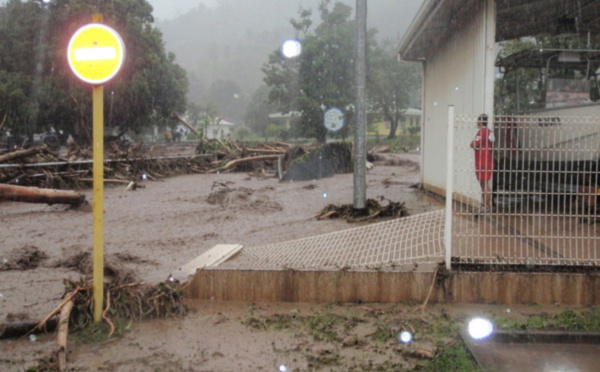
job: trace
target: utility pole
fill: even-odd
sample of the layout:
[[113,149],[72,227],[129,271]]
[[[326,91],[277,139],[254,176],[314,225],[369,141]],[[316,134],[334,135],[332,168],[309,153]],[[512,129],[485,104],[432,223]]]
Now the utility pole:
[[354,142],[354,209],[358,211],[366,212],[366,108],[366,30],[367,0],[356,0],[356,30],[357,40],[355,77],[356,85],[356,105],[357,119],[355,131]]

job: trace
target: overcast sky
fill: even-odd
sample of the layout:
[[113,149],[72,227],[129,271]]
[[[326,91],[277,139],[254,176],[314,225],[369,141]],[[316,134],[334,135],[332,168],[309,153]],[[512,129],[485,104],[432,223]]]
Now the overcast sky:
[[171,19],[186,13],[190,10],[198,6],[198,4],[202,3],[210,7],[214,6],[218,0],[147,0],[154,8],[153,14],[155,18],[160,20]]
[[[186,13],[191,9],[195,8],[200,2],[210,7],[214,6],[218,0],[146,0],[154,7],[154,17],[160,19],[171,19]],[[0,0],[0,5],[4,5],[8,0]],[[52,0],[44,0],[48,2]]]

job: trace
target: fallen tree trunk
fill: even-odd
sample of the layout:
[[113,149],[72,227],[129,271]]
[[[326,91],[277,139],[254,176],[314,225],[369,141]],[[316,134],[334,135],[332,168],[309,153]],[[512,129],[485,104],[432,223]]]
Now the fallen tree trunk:
[[218,171],[226,170],[232,168],[237,165],[244,163],[253,161],[266,160],[272,160],[277,159],[277,158],[282,155],[261,155],[259,156],[249,157],[245,158],[237,159],[230,161],[224,166],[210,171],[210,172],[207,173],[214,173]]
[[172,112],[171,115],[173,118],[179,121],[191,131],[194,135],[198,136],[199,134],[199,132],[190,124],[177,113],[176,112]]
[[44,151],[45,150],[39,147],[32,147],[32,148],[10,152],[6,154],[0,156],[0,163],[6,163],[22,157],[26,157],[40,153]]
[[21,337],[31,333],[53,332],[56,328],[58,323],[56,318],[52,318],[47,321],[42,329],[38,327],[38,322],[28,321],[9,322],[5,323],[0,323],[0,340],[5,339],[12,339]]
[[[103,181],[104,183],[123,184],[129,184],[133,181],[126,180],[116,179],[108,179],[104,178]],[[92,178],[80,178],[77,180],[84,182],[92,182],[95,180]]]
[[287,150],[281,149],[262,149],[250,148],[245,150],[248,152],[258,153],[275,154],[281,154],[283,155],[286,151]]
[[48,189],[43,189],[35,187],[29,187],[12,185],[0,184],[0,201],[12,201],[32,203],[45,203],[50,205],[55,204],[68,204],[74,206],[79,206],[85,201],[85,195],[71,191]]

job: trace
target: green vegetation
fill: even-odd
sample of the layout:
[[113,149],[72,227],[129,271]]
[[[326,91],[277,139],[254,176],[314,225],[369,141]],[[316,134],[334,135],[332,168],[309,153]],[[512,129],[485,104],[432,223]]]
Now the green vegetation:
[[[267,331],[272,330],[295,333],[295,339],[307,339],[299,343],[314,346],[299,350],[310,366],[316,369],[325,366],[343,366],[353,371],[417,370],[426,371],[478,371],[476,364],[460,340],[458,333],[460,322],[443,315],[401,311],[393,308],[386,310],[357,307],[347,311],[339,311],[335,310],[303,314],[296,310],[284,314],[260,315],[253,311],[245,318],[241,320],[242,324],[257,331]],[[401,330],[409,330],[414,333],[414,344],[402,345],[398,338]],[[428,349],[435,357],[430,361],[425,360],[414,351],[419,348]],[[448,366],[448,370],[439,366]]]
[[529,316],[524,319],[515,319],[504,317],[498,317],[494,319],[495,325],[499,328],[523,330],[559,330],[596,332],[600,331],[600,308],[594,308],[589,311],[577,312],[571,311],[567,311],[557,314],[549,314],[545,313]]
[[420,146],[420,127],[408,127],[411,128],[417,128],[417,130],[412,130],[411,134],[407,128],[407,133],[402,133],[398,136],[394,138],[380,138],[376,137],[367,139],[367,146],[384,145],[390,145],[390,151],[393,153],[405,152],[412,151]]
[[419,368],[415,370],[435,372],[441,371],[448,372],[474,372],[481,371],[464,344],[460,341],[456,341],[447,346],[440,351],[432,362],[427,365],[422,369]]
[[[291,122],[292,137],[300,136],[313,138],[322,143],[326,142],[327,137],[345,139],[350,136],[356,120],[355,109],[355,67],[353,62],[355,58],[356,35],[351,7],[340,2],[325,0],[319,3],[318,10],[321,23],[312,29],[312,10],[300,8],[299,19],[292,19],[291,23],[302,44],[302,54],[295,58],[288,59],[278,50],[274,51],[262,68],[265,76],[264,81],[268,88],[268,96],[264,90],[257,93],[253,99],[251,114],[253,125],[258,130],[265,127],[264,109],[275,106],[280,113],[299,112],[299,120]],[[390,139],[395,137],[398,124],[414,97],[419,97],[420,73],[418,65],[398,62],[394,53],[396,42],[387,41],[380,45],[375,38],[376,30],[372,28],[367,34],[367,87],[372,120],[386,120],[391,123]],[[336,107],[344,112],[346,125],[334,133],[329,133],[323,124],[324,110]]]
[[79,27],[92,22],[91,14],[100,13],[103,17],[103,23],[117,30],[126,45],[127,57],[118,75],[104,86],[106,126],[119,126],[122,131],[139,132],[152,125],[166,123],[172,111],[184,112],[186,105],[187,78],[185,71],[175,63],[175,56],[165,51],[161,33],[153,27],[152,8],[145,0],[98,1],[94,0],[67,0],[46,2],[11,0],[0,5],[0,111],[5,129],[9,129],[14,136],[33,138],[34,133],[46,132],[51,128],[72,135],[79,145],[91,144],[92,98],[90,86],[78,80],[65,62],[67,41]]
[[[434,309],[421,313],[403,306],[353,306],[343,307],[339,305],[319,312],[309,312],[304,314],[297,310],[282,314],[261,315],[257,312],[253,312],[241,322],[249,327],[258,331],[276,331],[293,333],[296,340],[305,347],[298,350],[313,369],[331,366],[343,367],[350,371],[381,371],[406,370],[432,372],[436,371],[480,372],[481,370],[460,337],[459,332],[468,318],[459,316],[451,317],[442,309],[438,311]],[[574,331],[600,331],[600,309],[594,308],[586,311],[567,311],[555,314],[542,313],[533,315],[524,315],[516,313],[501,317],[487,316],[494,321],[496,328],[522,330],[545,329],[562,329]],[[399,333],[406,330],[413,334],[413,341],[406,345],[399,342]],[[430,357],[423,357],[429,353]]]

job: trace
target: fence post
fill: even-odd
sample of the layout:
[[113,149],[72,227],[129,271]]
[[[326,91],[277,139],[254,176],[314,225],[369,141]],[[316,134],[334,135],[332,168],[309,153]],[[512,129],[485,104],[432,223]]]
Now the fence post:
[[453,194],[453,184],[454,168],[453,164],[454,144],[454,106],[449,104],[448,109],[447,147],[446,185],[445,222],[444,240],[445,244],[445,251],[446,255],[445,259],[446,267],[449,271],[451,268],[452,246],[452,216]]

